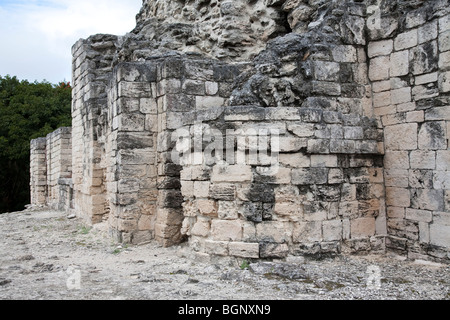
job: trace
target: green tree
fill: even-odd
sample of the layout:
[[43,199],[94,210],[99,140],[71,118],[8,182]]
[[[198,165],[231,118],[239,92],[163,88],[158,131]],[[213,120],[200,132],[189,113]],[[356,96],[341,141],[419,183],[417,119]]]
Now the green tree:
[[44,136],[60,127],[71,125],[71,90],[70,83],[61,82],[57,86],[45,81],[31,83],[8,75],[4,77],[0,76],[0,213],[22,210],[30,201],[29,183],[30,140]]

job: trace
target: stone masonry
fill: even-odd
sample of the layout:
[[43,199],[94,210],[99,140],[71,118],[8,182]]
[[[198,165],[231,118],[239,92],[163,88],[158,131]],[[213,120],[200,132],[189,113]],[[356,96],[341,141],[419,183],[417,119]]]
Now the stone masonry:
[[324,256],[340,254],[394,251],[414,259],[427,259],[448,263],[450,259],[450,14],[448,1],[278,0],[233,1],[221,0],[144,0],[135,29],[124,36],[94,35],[73,45],[73,125],[31,142],[31,181],[32,203],[71,211],[90,225],[107,221],[112,237],[118,241],[139,244],[155,239],[166,247],[186,241],[200,255],[233,256],[243,258],[283,258],[289,255]]

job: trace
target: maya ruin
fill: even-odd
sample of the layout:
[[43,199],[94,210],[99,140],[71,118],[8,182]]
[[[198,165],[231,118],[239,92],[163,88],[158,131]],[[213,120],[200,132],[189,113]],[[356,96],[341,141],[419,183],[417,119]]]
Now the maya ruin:
[[31,182],[32,204],[50,207],[77,215],[88,225],[107,221],[111,236],[119,242],[138,244],[155,240],[167,247],[186,241],[198,254],[255,258],[283,258],[289,255],[311,256],[394,251],[409,258],[448,263],[450,258],[450,7],[447,0],[424,1],[420,0],[144,0],[135,29],[123,36],[100,34],[79,40],[73,47],[73,80],[72,127],[59,129],[46,137],[31,141]]

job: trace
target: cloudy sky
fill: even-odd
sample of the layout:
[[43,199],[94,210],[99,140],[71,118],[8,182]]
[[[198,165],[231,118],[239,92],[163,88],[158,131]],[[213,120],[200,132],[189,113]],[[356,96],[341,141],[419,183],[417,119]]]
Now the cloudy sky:
[[55,84],[61,81],[71,81],[71,47],[79,39],[98,33],[105,33],[123,35],[135,28],[135,17],[141,6],[143,0],[0,0],[0,76],[14,75],[21,79],[25,79],[32,82],[46,80]]

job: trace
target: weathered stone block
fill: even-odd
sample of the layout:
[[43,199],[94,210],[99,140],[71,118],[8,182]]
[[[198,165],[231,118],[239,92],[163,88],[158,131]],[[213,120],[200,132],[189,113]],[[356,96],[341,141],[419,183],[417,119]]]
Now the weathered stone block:
[[214,240],[225,241],[240,241],[242,238],[242,222],[238,220],[224,221],[226,220],[212,220],[211,225],[211,235]]
[[393,40],[389,39],[385,40],[370,42],[368,46],[368,57],[371,58],[378,56],[383,56],[387,55],[391,53],[393,49]]
[[394,90],[391,91],[391,103],[394,104],[401,104],[409,102],[412,100],[411,91],[412,90],[408,87],[404,88],[402,88]]
[[428,42],[418,46],[411,49],[410,54],[411,69],[414,75],[433,72],[437,69],[438,63],[438,52],[436,40],[431,42]]
[[395,38],[394,43],[395,50],[398,51],[405,49],[411,48],[418,45],[418,38],[417,29],[414,29],[400,34]]
[[415,150],[417,151],[412,151],[410,155],[410,167],[413,169],[435,169],[436,163],[435,158],[436,160],[436,153],[433,151],[429,151]]
[[444,190],[426,189],[412,189],[411,192],[411,207],[417,209],[436,211],[443,211],[444,207]]
[[246,258],[259,258],[259,244],[257,243],[234,242],[232,242],[228,244],[229,248],[229,254],[232,256]]
[[229,242],[222,241],[218,241],[206,240],[204,244],[206,253],[214,255],[224,256],[228,256],[229,254]]
[[386,204],[391,206],[402,207],[409,207],[411,203],[410,195],[410,191],[409,190],[405,188],[391,187],[386,187]]
[[375,235],[375,218],[359,218],[350,221],[350,227],[351,237],[352,239],[370,237]]
[[434,245],[439,246],[446,247],[446,248],[450,247],[450,237],[448,236],[450,233],[450,225],[444,225],[432,223],[429,225],[430,231],[430,243]]
[[304,169],[292,169],[292,175],[291,182],[296,185],[324,184],[327,183],[329,168],[312,168]]
[[432,150],[447,149],[446,131],[445,122],[441,121],[439,122],[435,121],[433,122],[425,122],[421,127],[418,136],[418,143],[419,149],[424,150]]
[[449,30],[439,34],[439,50],[442,52],[450,50],[450,30]]
[[[439,74],[439,76],[438,83],[440,92],[444,93],[449,92],[450,92],[450,72],[443,72]],[[450,39],[449,40],[450,42]]]
[[226,182],[250,182],[252,179],[252,171],[250,166],[244,165],[221,165],[219,164],[214,166],[213,171],[211,176],[211,180],[213,183]]
[[281,259],[286,257],[289,253],[289,249],[288,245],[284,243],[282,244],[266,242],[261,242],[259,245],[259,253],[261,258],[276,258]]
[[406,214],[405,218],[409,220],[417,221],[422,222],[426,222],[428,223],[432,221],[432,213],[431,211],[406,208]]
[[372,81],[376,81],[385,80],[389,79],[390,65],[390,57],[388,56],[382,56],[380,57],[376,57],[372,59],[371,58],[369,69],[369,79]]
[[337,241],[342,239],[343,226],[342,221],[343,220],[331,220],[329,221],[324,221],[322,225],[323,231],[323,240],[326,241]]
[[385,144],[387,150],[412,150],[417,149],[417,135],[418,125],[415,123],[410,123],[406,124],[401,124],[385,127]]
[[436,170],[449,171],[450,171],[450,151],[448,150],[439,150],[437,151],[436,162]]
[[310,222],[302,222],[294,224],[293,235],[293,243],[307,243],[318,242],[322,240],[322,222],[318,221],[312,221]]
[[256,225],[256,236],[259,241],[263,241],[281,243],[287,243],[291,242],[292,236],[292,226],[289,222],[273,221],[268,222],[263,222]]

